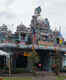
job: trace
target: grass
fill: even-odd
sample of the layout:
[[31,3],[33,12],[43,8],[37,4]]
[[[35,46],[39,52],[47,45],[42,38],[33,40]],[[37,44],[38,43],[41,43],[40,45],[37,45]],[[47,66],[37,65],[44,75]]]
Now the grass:
[[66,80],[66,76],[58,76],[57,75],[56,80]]
[[[19,77],[20,78],[12,77],[12,78],[3,78],[2,80],[32,80],[32,78],[29,77],[29,78],[27,77],[26,78],[21,78]],[[1,79],[0,80],[1,80]]]

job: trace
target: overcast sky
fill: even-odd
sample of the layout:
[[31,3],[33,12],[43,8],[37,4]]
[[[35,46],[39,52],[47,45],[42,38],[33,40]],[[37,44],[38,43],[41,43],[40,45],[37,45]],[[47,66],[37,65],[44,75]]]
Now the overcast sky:
[[[0,25],[4,23],[9,25],[9,28],[13,31],[15,31],[16,27],[16,26],[14,26],[21,23],[23,23],[27,26],[29,26],[31,18],[31,17],[33,14],[35,8],[40,5],[42,9],[42,13],[40,14],[44,17],[42,18],[48,17],[48,18],[50,22],[51,27],[52,25],[52,29],[56,27],[58,29],[60,25],[61,27],[62,31],[61,29],[63,35],[65,38],[66,41],[66,28],[65,30],[66,26],[66,0],[0,0]],[[13,26],[12,24],[16,24]],[[10,26],[12,25],[12,27]]]

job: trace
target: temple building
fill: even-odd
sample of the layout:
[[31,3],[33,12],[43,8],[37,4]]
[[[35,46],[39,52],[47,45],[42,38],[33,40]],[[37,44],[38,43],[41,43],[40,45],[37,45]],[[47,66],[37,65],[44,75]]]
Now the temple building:
[[7,29],[8,31],[7,25],[3,24],[4,25],[0,26],[0,32],[7,32]]
[[[22,24],[21,24],[17,26],[17,29],[14,35],[16,36],[17,34],[18,40],[22,43],[23,43],[27,44],[31,42],[32,41],[31,36],[31,28],[29,28]],[[30,42],[29,41],[30,39]]]
[[8,30],[7,25],[4,24],[0,26],[0,42],[1,42],[5,41],[8,37]]
[[[49,37],[51,33],[52,30],[50,29],[51,26],[50,26],[50,23],[49,21],[48,18],[45,18],[46,19],[42,18],[41,14],[40,14],[41,12],[39,12],[39,13],[35,10],[35,12],[34,15],[32,17],[31,23],[30,26],[31,26],[32,33],[34,34],[32,35],[34,39],[36,45],[39,42],[41,43],[41,42],[44,42],[44,41],[51,41],[51,38]],[[41,11],[40,9],[39,11]],[[37,14],[38,13],[38,14]],[[33,35],[34,35],[34,36]]]
[[[15,33],[13,35],[10,31],[9,32],[7,27],[6,25],[2,25],[0,28],[0,41],[12,40],[12,41],[17,44],[14,45],[18,46],[14,48],[12,47],[11,46],[12,51],[10,51],[14,54],[12,56],[13,60],[14,70],[17,68],[24,68],[24,70],[31,71],[32,71],[32,64],[29,56],[31,56],[31,54],[33,51],[34,49],[35,51],[40,57],[40,61],[37,63],[35,63],[38,68],[39,72],[40,70],[45,71],[53,72],[52,71],[52,65],[56,64],[55,57],[56,51],[58,55],[59,54],[60,57],[57,59],[61,62],[58,63],[61,65],[61,71],[65,61],[65,67],[66,65],[66,52],[65,55],[65,59],[64,56],[64,50],[60,51],[62,50],[58,50],[61,49],[63,46],[62,47],[63,43],[63,37],[60,31],[52,31],[51,28],[50,23],[48,19],[49,18],[42,18],[41,13],[41,9],[42,8],[38,7],[35,9],[34,16],[33,14],[32,19],[30,24],[30,28],[27,27],[23,24],[21,24],[17,25],[17,28]],[[38,65],[39,64],[43,65],[41,66],[41,70]],[[57,48],[57,52],[56,50]],[[7,49],[8,51],[8,48]]]

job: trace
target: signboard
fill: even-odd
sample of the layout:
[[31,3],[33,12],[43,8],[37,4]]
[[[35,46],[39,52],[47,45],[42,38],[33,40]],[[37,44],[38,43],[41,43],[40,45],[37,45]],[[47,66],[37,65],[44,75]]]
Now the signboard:
[[40,49],[44,49],[44,46],[40,45],[39,47]]
[[25,42],[23,41],[22,40],[19,44],[25,45]]
[[39,45],[49,46],[53,46],[53,42],[49,42],[43,41],[39,41]]
[[63,42],[63,40],[61,38],[59,42],[60,42],[61,45]]
[[26,52],[24,52],[24,56],[31,56],[31,54]]
[[27,45],[18,45],[22,48],[27,48]]

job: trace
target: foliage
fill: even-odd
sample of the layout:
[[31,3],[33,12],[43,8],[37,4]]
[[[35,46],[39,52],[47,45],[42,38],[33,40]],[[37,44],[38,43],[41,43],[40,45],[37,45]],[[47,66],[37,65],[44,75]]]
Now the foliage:
[[34,49],[31,53],[30,60],[31,58],[32,64],[37,63],[39,62],[40,58],[38,54]]
[[32,71],[34,76],[36,76],[36,74],[37,66],[35,64],[39,62],[40,58],[37,52],[33,49],[32,53],[31,51],[31,56],[29,56],[30,59],[32,63]]

